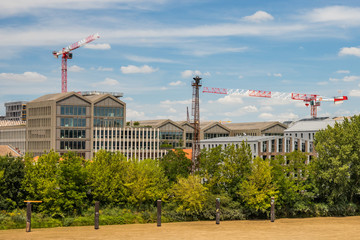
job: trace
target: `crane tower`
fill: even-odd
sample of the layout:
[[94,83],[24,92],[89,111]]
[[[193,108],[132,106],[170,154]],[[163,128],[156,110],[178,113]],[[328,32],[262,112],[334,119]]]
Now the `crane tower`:
[[192,105],[192,111],[193,121],[194,133],[192,147],[192,172],[193,174],[196,170],[198,166],[198,158],[200,154],[200,121],[199,100],[199,88],[202,86],[201,79],[203,79],[198,76],[197,76],[192,79],[194,80],[192,83],[193,90]]
[[62,85],[62,93],[67,92],[67,59],[72,59],[72,55],[71,51],[76,49],[82,46],[95,40],[100,37],[98,33],[91,35],[86,38],[81,40],[66,47],[59,51],[58,52],[54,51],[53,52],[54,57],[58,58],[61,54],[62,58],[62,75],[61,79]]

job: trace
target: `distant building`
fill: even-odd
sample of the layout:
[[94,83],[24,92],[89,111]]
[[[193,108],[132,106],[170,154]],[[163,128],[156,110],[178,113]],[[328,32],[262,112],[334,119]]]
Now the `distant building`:
[[17,152],[17,150],[12,147],[13,146],[5,145],[0,145],[0,156],[7,156],[18,157],[22,156]]
[[13,149],[20,154],[24,154],[25,152],[26,138],[26,122],[22,121],[0,120],[0,145],[8,145]]
[[[243,140],[245,142],[250,146],[252,153],[252,157],[273,158],[277,155],[284,155],[287,153],[297,150],[308,154],[308,161],[310,161],[316,154],[314,147],[315,134],[320,130],[325,129],[329,126],[334,126],[335,122],[341,122],[342,120],[337,121],[333,119],[323,118],[318,118],[316,119],[305,119],[291,123],[288,129],[283,130],[283,136],[269,135],[271,136],[247,136],[249,135],[242,136],[226,137],[202,140],[200,142],[201,148],[211,149],[220,145],[224,148],[229,145],[233,144],[238,148]],[[283,125],[274,124],[277,125],[280,127]]]
[[26,102],[24,101],[20,101],[16,102],[8,102],[4,104],[5,106],[6,114],[4,120],[19,121],[26,121]]
[[285,128],[286,130],[288,126],[277,121],[272,121],[274,122],[257,122],[235,123],[226,123],[222,125],[226,126],[231,131],[231,135],[229,136],[283,136]]

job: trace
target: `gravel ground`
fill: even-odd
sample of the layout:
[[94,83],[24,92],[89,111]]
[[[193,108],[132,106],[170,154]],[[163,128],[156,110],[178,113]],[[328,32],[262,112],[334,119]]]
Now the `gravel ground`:
[[32,229],[32,232],[26,234],[25,229],[7,230],[0,230],[0,240],[23,239],[35,240],[50,239],[84,239],[111,240],[115,239],[138,240],[155,239],[168,240],[172,239],[201,240],[208,240],[219,239],[223,240],[236,239],[274,239],[279,240],[298,239],[304,240],[311,239],[322,240],[343,239],[347,240],[360,239],[360,216],[353,217],[289,219],[279,219],[272,223],[268,220],[224,221],[217,226],[214,221],[210,222],[201,221],[197,222],[167,223],[163,223],[161,227],[157,227],[156,224],[140,224],[122,225],[100,226],[99,230],[94,230],[94,226],[78,227],[70,227],[39,229]]

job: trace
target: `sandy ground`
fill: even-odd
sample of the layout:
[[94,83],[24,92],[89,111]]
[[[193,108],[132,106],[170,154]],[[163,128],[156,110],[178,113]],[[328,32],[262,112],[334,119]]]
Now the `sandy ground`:
[[21,239],[37,240],[48,239],[100,239],[98,240],[129,239],[160,239],[164,240],[175,239],[188,239],[205,240],[219,239],[223,240],[234,239],[275,239],[280,240],[297,239],[301,240],[314,239],[318,240],[325,239],[329,240],[334,239],[343,239],[347,240],[360,239],[360,217],[342,217],[340,218],[318,218],[296,219],[279,219],[272,223],[264,220],[242,221],[224,221],[217,225],[213,222],[203,222],[163,223],[161,227],[157,227],[156,224],[140,224],[124,225],[100,226],[100,229],[94,230],[94,226],[80,227],[70,227],[39,229],[32,229],[32,232],[26,234],[25,229],[9,230],[0,230],[0,240]]

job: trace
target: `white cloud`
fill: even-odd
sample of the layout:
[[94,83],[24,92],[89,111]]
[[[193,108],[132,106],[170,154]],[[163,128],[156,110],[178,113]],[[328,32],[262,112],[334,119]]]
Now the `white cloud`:
[[299,116],[293,113],[284,113],[277,115],[276,115],[269,113],[262,113],[259,115],[259,119],[260,118],[268,120],[271,120],[282,121],[298,119],[299,117]]
[[246,106],[230,112],[225,112],[224,115],[228,117],[233,117],[246,115],[247,113],[251,113],[258,112],[258,110],[256,106],[250,105],[248,106]]
[[172,113],[176,113],[177,112],[176,109],[172,108],[170,108],[169,107],[168,112]]
[[280,73],[274,73],[273,76],[278,77],[282,77],[282,74]]
[[175,61],[167,59],[160,58],[156,58],[146,57],[132,55],[128,55],[127,57],[126,55],[126,58],[132,61],[139,62],[144,62],[148,63],[150,62],[167,63],[175,63]]
[[273,108],[270,106],[262,106],[260,109],[261,112],[269,111],[273,111]]
[[345,48],[341,48],[341,50],[340,50],[338,55],[341,56],[351,55],[355,56],[360,57],[360,48],[356,47],[343,47]]
[[98,71],[113,71],[113,68],[108,68],[100,66],[100,67],[97,68]]
[[241,75],[238,76],[239,79],[243,79],[243,76]]
[[188,54],[198,56],[205,56],[219,54],[229,53],[233,53],[244,52],[250,48],[246,47],[230,48],[224,48],[211,46],[210,48],[205,48],[201,46],[199,46],[195,49],[196,50],[184,51],[185,54]]
[[147,74],[152,73],[158,71],[158,69],[155,69],[150,66],[146,65],[144,65],[140,67],[132,65],[127,65],[129,66],[122,66],[120,69],[122,73],[127,74],[133,74],[138,73]]
[[173,101],[169,100],[161,101],[160,103],[164,105],[173,105],[182,104],[187,105],[185,104],[190,104],[192,103],[192,99],[187,99],[189,100],[183,100]]
[[196,76],[202,75],[202,73],[200,71],[196,70],[195,71],[191,70],[186,70],[182,72],[181,75],[183,78],[188,78]]
[[94,87],[103,85],[108,86],[116,86],[120,83],[116,80],[111,78],[105,78],[105,80],[104,81],[91,84]]
[[211,73],[210,72],[206,72],[202,74],[204,75],[202,76],[210,77],[211,75]]
[[90,44],[84,45],[84,48],[99,50],[107,50],[111,49],[111,48],[110,44],[106,43],[102,44]]
[[345,76],[341,79],[335,78],[329,78],[329,81],[334,82],[342,81],[346,82],[350,82],[360,80],[360,76],[351,75],[349,76]]
[[36,72],[24,72],[23,74],[7,73],[0,73],[0,80],[11,81],[22,82],[26,83],[35,82],[43,82],[47,80],[47,77],[43,75]]
[[169,89],[166,87],[162,87],[159,89],[164,90],[162,91]]
[[270,113],[261,113],[259,116],[259,118],[266,119],[273,119],[274,117],[274,115]]
[[270,21],[274,19],[274,17],[268,13],[263,11],[258,11],[252,15],[243,17],[242,20],[250,22],[254,22],[258,23],[261,22]]
[[348,74],[351,72],[348,70],[339,70],[337,71],[336,72],[336,73],[341,74]]
[[356,97],[360,97],[360,90],[352,90],[349,92],[349,96]]
[[360,80],[360,76],[345,76],[342,80],[346,82],[348,82]]
[[323,81],[321,82],[317,82],[317,85],[323,86],[328,84],[328,82],[327,81]]
[[131,101],[135,100],[131,97],[124,97],[126,98],[122,98],[122,100],[127,101]]
[[143,112],[134,110],[127,108],[126,111],[126,118],[129,120],[140,120],[145,118],[145,113]]
[[85,69],[76,65],[71,65],[73,66],[68,67],[68,71],[73,72],[80,72],[85,70]]
[[304,16],[311,22],[324,23],[341,24],[342,26],[347,25],[358,25],[360,20],[360,8],[358,7],[336,6],[328,6],[330,7],[318,8],[313,10]]
[[241,96],[234,94],[230,94],[225,96],[224,97],[217,100],[216,102],[224,104],[242,104],[243,102],[243,100]]
[[172,86],[178,86],[186,84],[185,83],[181,81],[178,81],[174,82],[170,82],[169,85]]

